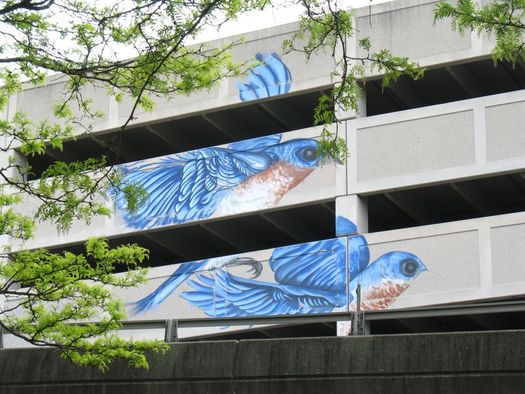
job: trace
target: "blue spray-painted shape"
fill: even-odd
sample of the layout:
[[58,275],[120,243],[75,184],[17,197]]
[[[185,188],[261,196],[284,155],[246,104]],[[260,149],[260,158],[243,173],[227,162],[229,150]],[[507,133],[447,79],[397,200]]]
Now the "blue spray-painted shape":
[[256,58],[261,64],[255,67],[248,72],[247,82],[238,82],[237,86],[239,90],[239,96],[241,101],[249,101],[278,95],[288,93],[291,88],[292,76],[290,71],[286,65],[276,53],[264,53],[266,54],[257,53]]

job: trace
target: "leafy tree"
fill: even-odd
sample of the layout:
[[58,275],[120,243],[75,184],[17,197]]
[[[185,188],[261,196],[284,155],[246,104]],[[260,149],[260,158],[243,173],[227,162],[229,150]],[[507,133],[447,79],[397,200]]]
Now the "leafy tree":
[[[84,88],[91,86],[104,89],[118,101],[126,96],[134,100],[132,108],[111,148],[118,152],[120,138],[139,107],[153,109],[155,99],[212,88],[220,79],[240,75],[252,65],[233,62],[229,51],[235,42],[216,49],[203,45],[186,46],[187,39],[195,37],[204,27],[217,27],[245,12],[270,6],[270,0],[131,0],[120,2],[69,0],[8,0],[0,3],[0,110],[5,110],[12,95],[29,85],[43,85],[50,73],[59,73],[66,82],[64,99],[53,104],[52,111],[58,121],[32,122],[22,111],[0,122],[0,136],[5,142],[0,151],[7,156],[15,149],[25,156],[43,155],[49,147],[63,149],[64,140],[73,138],[80,128],[89,133],[89,121],[100,116],[83,94]],[[4,251],[0,265],[0,293],[8,299],[0,311],[0,325],[3,329],[36,345],[56,347],[72,361],[105,369],[115,357],[127,359],[133,366],[147,367],[144,351],[165,349],[160,342],[122,340],[115,332],[125,317],[123,304],[111,296],[110,286],[130,287],[144,281],[144,270],[136,270],[147,256],[147,251],[136,245],[126,245],[111,249],[106,241],[94,239],[87,241],[85,254],[58,254],[43,250]],[[67,231],[73,220],[89,221],[94,215],[110,215],[99,197],[105,197],[108,184],[120,189],[119,174],[106,156],[70,163],[56,162],[44,171],[38,180],[28,181],[33,169],[13,156],[0,165],[0,179],[4,186],[0,193],[0,234],[25,241],[32,236],[35,220],[53,221],[60,230]],[[305,8],[299,31],[283,44],[287,51],[302,51],[308,57],[320,49],[327,51],[334,57],[336,65],[333,76],[337,82],[330,95],[321,98],[314,120],[316,124],[337,123],[337,110],[356,109],[366,65],[384,73],[384,85],[405,73],[417,79],[423,72],[406,58],[397,57],[385,50],[373,50],[368,38],[358,42],[366,56],[356,57],[348,51],[346,37],[355,34],[351,12],[338,9],[336,0],[298,0]],[[319,153],[345,160],[347,153],[344,141],[325,127]],[[127,200],[129,209],[134,209],[147,197],[140,188],[128,185],[120,190]],[[15,206],[29,197],[41,202],[33,218],[18,214]],[[129,273],[118,276],[114,273],[116,265],[124,266]],[[97,319],[99,324],[85,323]]]
[[[301,18],[299,31],[290,39],[283,43],[285,51],[299,51],[304,53],[307,59],[320,50],[327,51],[334,60],[335,65],[332,77],[336,83],[329,95],[323,95],[320,99],[314,115],[314,125],[324,125],[319,147],[320,154],[331,156],[341,161],[345,161],[348,154],[347,148],[344,140],[338,136],[338,112],[345,112],[351,109],[358,112],[358,101],[361,94],[361,86],[366,80],[366,69],[379,72],[382,76],[382,86],[386,87],[402,75],[407,75],[415,79],[422,78],[424,70],[408,58],[396,56],[386,49],[375,49],[367,36],[358,41],[358,47],[366,54],[362,56],[356,55],[349,50],[348,39],[354,36],[356,32],[353,22],[352,10],[340,9],[337,0],[299,0],[305,11]],[[329,131],[327,124],[335,124],[336,128],[335,134]]]
[[523,34],[525,31],[525,1],[521,0],[495,0],[484,5],[481,5],[471,0],[458,0],[454,5],[444,1],[437,4],[434,12],[436,20],[447,19],[451,19],[452,27],[462,32],[466,30],[475,31],[479,33],[483,32],[494,35],[496,40],[496,44],[493,50],[492,54],[494,61],[508,61],[514,63],[525,60],[525,44],[523,40]]
[[[244,11],[264,6],[267,1],[198,0],[139,0],[120,2],[68,0],[7,0],[0,3],[0,110],[5,110],[12,95],[28,85],[43,85],[50,74],[59,72],[67,83],[64,100],[53,104],[52,111],[58,121],[32,122],[22,111],[0,122],[0,136],[5,143],[0,149],[6,157],[15,150],[27,156],[43,155],[49,147],[63,149],[63,140],[70,139],[81,128],[100,115],[92,109],[92,103],[83,96],[83,88],[90,85],[104,89],[119,101],[126,95],[135,101],[122,132],[131,120],[138,106],[151,109],[154,97],[167,97],[213,87],[219,79],[240,74],[247,66],[234,63],[228,51],[233,44],[211,49],[202,45],[188,46],[184,43],[207,25],[218,25]],[[124,245],[111,250],[106,241],[93,239],[87,242],[85,254],[58,254],[43,250],[4,251],[0,265],[0,292],[7,300],[0,311],[0,325],[3,329],[35,345],[54,346],[75,363],[94,365],[104,370],[114,358],[125,358],[134,366],[148,367],[144,352],[151,350],[161,351],[166,345],[155,341],[130,341],[121,339],[115,332],[125,317],[123,304],[111,295],[110,286],[130,287],[145,280],[144,270],[134,271],[148,255],[146,250],[136,245]],[[53,221],[60,230],[67,231],[73,220],[89,221],[93,216],[111,214],[102,203],[108,184],[119,187],[118,174],[105,156],[71,163],[57,162],[46,169],[36,181],[27,181],[33,170],[13,156],[0,165],[0,179],[4,186],[0,193],[0,233],[24,241],[32,236],[35,220]],[[33,218],[18,214],[15,206],[28,198],[41,201]],[[128,185],[122,191],[128,200],[128,207],[132,209],[145,197],[141,190]],[[117,265],[128,270],[127,274],[116,276],[114,272]],[[119,55],[125,48],[126,60]],[[118,140],[111,147],[118,150]],[[99,324],[85,324],[96,319]]]

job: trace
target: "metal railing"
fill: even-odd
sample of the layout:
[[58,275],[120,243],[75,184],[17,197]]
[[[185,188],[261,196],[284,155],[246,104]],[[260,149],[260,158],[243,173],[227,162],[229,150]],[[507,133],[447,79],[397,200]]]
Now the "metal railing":
[[[293,325],[334,322],[351,321],[352,325],[351,335],[365,335],[367,324],[373,321],[441,317],[471,315],[478,315],[520,312],[525,312],[525,300],[518,301],[507,301],[452,305],[443,305],[392,310],[367,311],[366,313],[358,307],[356,311],[319,314],[291,315],[234,317],[222,318],[202,318],[168,319],[124,321],[122,325],[122,331],[164,329],[164,340],[169,343],[179,342],[179,329],[192,328],[215,327],[246,326],[250,327],[276,325]],[[0,348],[4,343],[4,334],[0,332]]]
[[191,328],[237,326],[280,325],[292,325],[316,323],[351,321],[352,325],[351,335],[365,335],[367,323],[374,321],[425,318],[473,315],[479,315],[521,312],[525,312],[525,300],[519,301],[506,301],[451,305],[444,305],[393,310],[363,311],[357,307],[356,311],[321,314],[293,315],[285,315],[256,317],[210,318],[170,319],[165,321],[166,327],[165,341],[170,342],[175,342],[179,340],[178,329]]

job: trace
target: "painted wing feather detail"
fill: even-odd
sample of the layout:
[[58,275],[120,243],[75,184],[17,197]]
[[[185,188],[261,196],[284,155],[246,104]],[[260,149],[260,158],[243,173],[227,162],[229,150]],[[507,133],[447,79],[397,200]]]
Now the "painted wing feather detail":
[[206,315],[214,317],[247,316],[246,312],[234,305],[230,303],[222,296],[218,296],[215,292],[215,281],[213,278],[203,275],[198,275],[196,280],[188,281],[188,284],[195,290],[181,293],[181,297],[186,299],[191,304],[203,310]]
[[229,148],[235,151],[245,151],[260,152],[272,146],[277,145],[281,142],[282,136],[281,132],[276,134],[244,140],[233,142],[229,144]]
[[248,74],[248,81],[245,83],[238,83],[239,95],[241,101],[249,101],[273,96],[290,92],[292,79],[290,71],[286,65],[277,54],[273,53],[262,54],[258,53],[256,56],[257,60],[263,63],[250,70]]
[[369,263],[370,255],[368,245],[366,239],[361,235],[350,237],[348,239],[349,261],[349,265],[350,279],[354,278],[360,273],[365,270]]
[[275,280],[280,283],[287,285],[307,287],[307,288],[338,292],[345,291],[346,275],[345,276],[346,254],[344,240],[338,239],[331,239],[322,241],[315,242],[278,248],[275,249],[270,260],[270,267],[275,273]]
[[[314,309],[318,312],[324,309],[331,310],[336,306],[344,305],[344,298],[332,292],[270,283],[257,281],[236,276],[224,271],[218,271],[215,280],[209,278],[205,284],[199,284],[196,288],[197,292],[183,292],[181,296],[201,309],[206,305],[205,314],[216,316],[211,308],[210,300],[214,299],[216,305],[229,306],[230,316],[259,315],[291,314],[299,312],[306,313]],[[203,292],[203,287],[208,287],[208,290]],[[221,308],[221,312],[226,311]]]
[[203,263],[198,263],[187,263],[183,264],[165,281],[154,291],[147,296],[133,304],[132,311],[133,314],[141,313],[153,309],[159,305],[181,284],[192,275],[199,270]]
[[125,167],[122,185],[133,184],[143,187],[148,194],[148,201],[134,213],[127,212],[125,202],[122,196],[117,196],[116,201],[118,208],[124,211],[124,218],[130,227],[141,228],[180,223],[209,217],[214,213],[225,192],[248,178],[270,167],[277,159],[274,155],[262,152],[236,151],[226,148],[206,148],[176,156],[166,157],[154,163],[145,164],[141,163]]

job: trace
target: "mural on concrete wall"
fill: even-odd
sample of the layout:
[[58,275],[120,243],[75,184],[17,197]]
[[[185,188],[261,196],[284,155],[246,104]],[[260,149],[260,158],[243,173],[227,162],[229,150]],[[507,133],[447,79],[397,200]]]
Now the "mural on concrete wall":
[[126,210],[126,202],[122,196],[117,196],[116,203],[129,227],[141,229],[187,222],[211,217],[267,208],[275,206],[285,194],[303,181],[321,163],[317,153],[317,142],[313,139],[293,139],[281,143],[281,134],[233,143],[226,148],[221,147],[205,148],[181,154],[168,156],[153,162],[139,162],[123,167],[123,185],[130,184],[140,185],[148,192],[148,201],[132,214]]
[[264,54],[258,53],[255,58],[262,63],[249,71],[246,83],[238,83],[239,94],[241,101],[247,101],[284,94],[289,92],[291,88],[292,77],[290,71],[286,65],[278,55],[274,53],[268,53]]
[[[361,284],[362,294],[362,309],[367,310],[387,309],[426,268],[418,257],[408,252],[394,251],[385,254],[371,263],[367,241],[363,235],[349,237],[325,240],[303,244],[282,247],[274,249],[267,265],[249,257],[230,256],[183,264],[163,283],[149,295],[133,304],[132,313],[138,314],[151,310],[163,303],[184,282],[192,289],[177,294],[209,316],[216,317],[257,316],[321,313],[341,311],[354,308],[357,284]],[[270,269],[273,274],[273,282],[256,280],[264,269]],[[231,273],[230,269],[242,265],[248,266],[247,274],[242,276]]]
[[[320,164],[320,158],[317,153],[317,143],[315,139],[306,138],[281,141],[281,134],[232,143],[225,147],[213,147],[160,158],[156,160],[142,161],[119,167],[123,173],[122,186],[133,184],[143,187],[148,194],[148,200],[134,213],[128,212],[125,200],[121,194],[115,197],[117,208],[129,227],[140,229],[176,224],[217,216],[274,207],[285,194],[303,181]],[[250,71],[246,82],[238,84],[241,100],[245,101],[289,92],[291,85],[291,75],[289,70],[281,59],[274,53],[256,55],[261,64]]]

